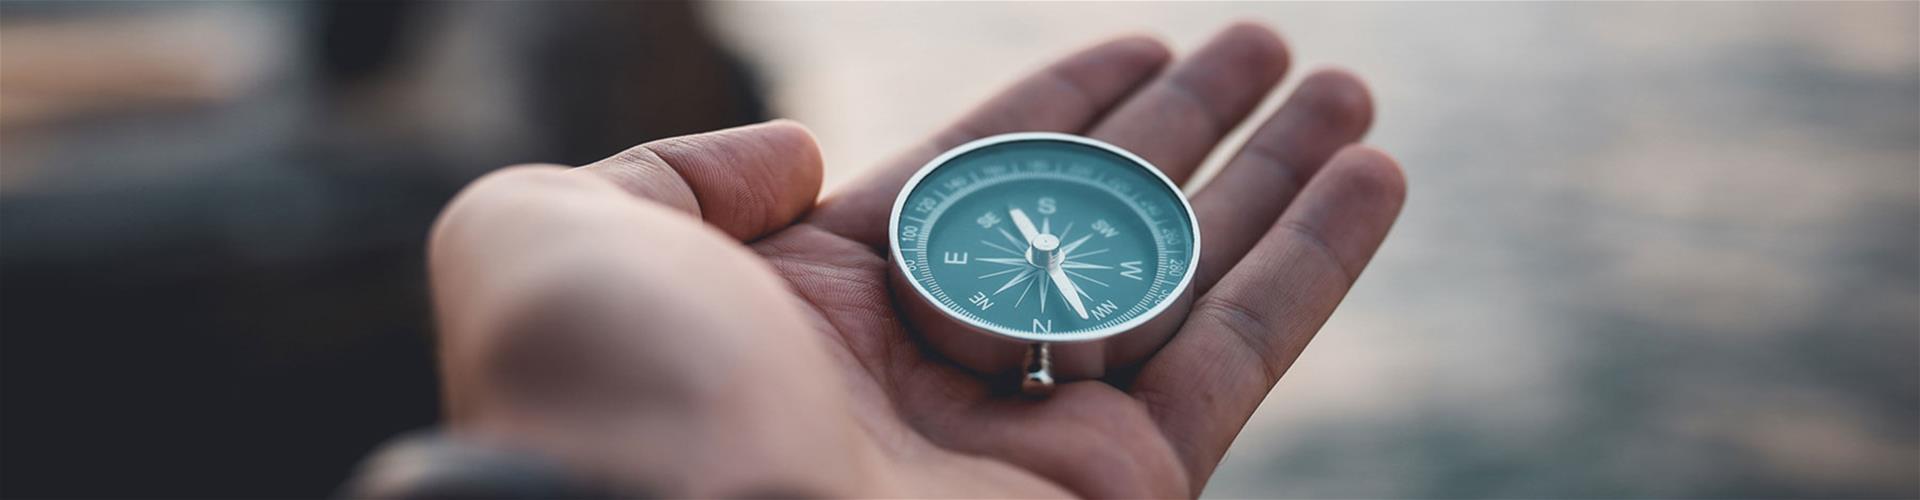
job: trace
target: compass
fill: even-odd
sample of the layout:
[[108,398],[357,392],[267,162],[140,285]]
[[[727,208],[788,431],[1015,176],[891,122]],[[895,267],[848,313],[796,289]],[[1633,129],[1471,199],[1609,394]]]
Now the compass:
[[1162,345],[1178,325],[1185,301],[1199,249],[1197,226],[1191,208],[1178,187],[1144,159],[1105,142],[1068,134],[1027,132],[986,137],[957,147],[932,160],[910,179],[896,200],[889,224],[895,291],[916,328],[930,344],[956,362],[985,374],[1019,372],[1023,390],[1033,395],[1050,392],[1056,380],[1097,378],[1114,369],[1137,364]]

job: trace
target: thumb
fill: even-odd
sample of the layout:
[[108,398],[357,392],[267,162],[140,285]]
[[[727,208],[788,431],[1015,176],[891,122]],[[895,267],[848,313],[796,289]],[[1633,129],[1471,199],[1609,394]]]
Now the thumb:
[[574,170],[610,181],[629,193],[696,215],[737,239],[747,241],[790,225],[813,206],[822,183],[822,162],[818,146],[804,126],[786,119],[770,122],[653,141]]

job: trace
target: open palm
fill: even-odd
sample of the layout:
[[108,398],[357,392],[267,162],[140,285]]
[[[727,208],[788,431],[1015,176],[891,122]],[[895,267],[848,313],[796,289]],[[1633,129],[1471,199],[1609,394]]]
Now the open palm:
[[1387,232],[1401,205],[1405,183],[1391,158],[1355,143],[1370,125],[1371,103],[1359,80],[1340,70],[1313,73],[1192,200],[1204,242],[1192,303],[1166,312],[1188,318],[1179,333],[1143,366],[1108,380],[1067,382],[1045,400],[1023,399],[925,349],[901,320],[888,287],[885,223],[893,198],[914,170],[947,148],[984,136],[1017,131],[1056,131],[1087,135],[1130,149],[1182,183],[1279,81],[1289,62],[1282,42],[1264,27],[1236,24],[1176,64],[1161,43],[1140,36],[1113,40],[1068,56],[1013,85],[932,139],[818,202],[822,157],[799,125],[779,122],[652,142],[586,167],[525,166],[506,169],[474,184],[451,205],[435,230],[431,258],[449,420],[455,433],[552,456],[591,477],[635,491],[671,496],[781,495],[894,497],[1195,496],[1248,417],[1334,309]]

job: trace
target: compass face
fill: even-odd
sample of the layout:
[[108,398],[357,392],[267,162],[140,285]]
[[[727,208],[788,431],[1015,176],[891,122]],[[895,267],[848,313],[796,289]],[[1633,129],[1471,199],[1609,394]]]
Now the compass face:
[[920,296],[951,317],[987,332],[1030,342],[1067,342],[1099,339],[1132,329],[1165,310],[1187,286],[1198,249],[1197,232],[1190,207],[1175,185],[1145,161],[1111,145],[1076,136],[1047,133],[1021,133],[992,137],[961,146],[934,160],[907,185],[895,206],[891,222],[893,257]]

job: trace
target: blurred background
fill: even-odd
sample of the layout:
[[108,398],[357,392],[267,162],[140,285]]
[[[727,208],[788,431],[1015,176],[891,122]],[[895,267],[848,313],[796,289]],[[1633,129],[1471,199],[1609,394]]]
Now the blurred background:
[[330,495],[360,456],[394,433],[429,425],[438,417],[422,259],[425,230],[440,206],[468,179],[515,162],[586,163],[646,140],[787,116],[809,124],[826,150],[828,189],[916,141],[1021,74],[1073,49],[1117,32],[1154,32],[1182,51],[1233,19],[1259,19],[1280,29],[1295,53],[1294,77],[1268,100],[1271,109],[1305,70],[1331,63],[1353,69],[1372,83],[1378,114],[1369,141],[1394,153],[1407,168],[1412,191],[1400,224],[1345,304],[1251,422],[1206,492],[1211,497],[1920,497],[1920,3],[1127,4],[475,2],[35,2],[0,0],[0,488],[5,496],[273,497]]

